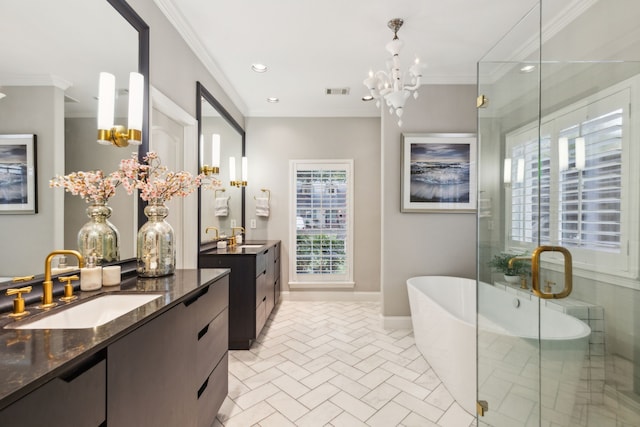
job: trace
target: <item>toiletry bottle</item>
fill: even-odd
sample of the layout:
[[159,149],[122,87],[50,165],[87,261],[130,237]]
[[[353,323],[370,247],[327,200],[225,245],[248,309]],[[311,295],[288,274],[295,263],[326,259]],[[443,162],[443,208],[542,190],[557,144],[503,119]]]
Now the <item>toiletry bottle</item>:
[[80,286],[81,291],[91,291],[96,290],[101,288],[102,284],[102,268],[96,265],[96,257],[93,255],[87,257],[86,263],[85,267],[81,269]]

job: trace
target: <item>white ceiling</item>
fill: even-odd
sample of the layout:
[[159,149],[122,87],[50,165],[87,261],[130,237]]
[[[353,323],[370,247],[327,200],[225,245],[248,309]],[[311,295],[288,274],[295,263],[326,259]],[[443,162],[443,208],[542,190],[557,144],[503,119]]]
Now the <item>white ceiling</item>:
[[[401,54],[402,63],[408,67],[417,55],[428,67],[424,73],[423,84],[476,84],[476,62],[536,4],[536,0],[329,0],[318,1],[282,0],[203,1],[198,0],[154,0],[222,85],[227,93],[246,116],[376,116],[380,113],[373,102],[363,102],[360,98],[368,92],[362,83],[369,70],[384,69],[388,56],[384,46],[394,37],[386,22],[393,18],[403,18],[405,22],[398,34],[405,46]],[[325,88],[351,88],[348,96],[324,95]],[[270,69],[261,75],[251,71],[251,63],[265,63]],[[266,97],[279,97],[279,104],[266,103]],[[566,4],[572,1],[560,0]]]

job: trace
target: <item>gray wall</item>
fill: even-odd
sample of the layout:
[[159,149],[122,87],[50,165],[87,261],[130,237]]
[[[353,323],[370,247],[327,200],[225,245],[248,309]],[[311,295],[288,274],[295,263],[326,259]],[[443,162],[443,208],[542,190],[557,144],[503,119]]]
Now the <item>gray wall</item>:
[[405,105],[406,110],[402,118],[402,128],[397,125],[397,118],[384,110],[382,120],[382,198],[381,202],[382,218],[381,286],[382,292],[382,316],[408,316],[410,313],[406,288],[406,279],[420,275],[448,275],[475,278],[476,268],[476,215],[472,213],[447,214],[443,213],[400,213],[401,133],[476,133],[476,85],[427,85],[420,87],[420,97],[416,100],[410,98]]
[[[356,283],[354,292],[376,292],[380,290],[380,172],[381,168],[380,153],[380,118],[247,118],[247,155],[249,159],[249,184],[247,188],[246,223],[250,224],[251,219],[256,219],[257,229],[247,229],[247,237],[254,240],[267,239],[282,239],[282,285],[288,290],[289,257],[294,256],[288,242],[289,234],[290,204],[289,159],[354,159],[354,278]],[[271,190],[270,218],[256,217],[254,196],[260,196],[260,187]]]
[[40,86],[36,87],[5,87],[2,91],[8,96],[0,101],[0,134],[37,134],[37,181],[38,213],[34,215],[25,214],[11,215],[3,215],[0,221],[2,233],[3,250],[0,259],[0,276],[21,276],[42,273],[45,256],[54,249],[63,248],[63,210],[64,192],[49,190],[49,181],[54,175],[64,173],[64,128],[63,121],[64,107],[63,90],[52,86]]
[[194,117],[196,116],[196,81],[200,81],[211,94],[218,100],[240,125],[244,128],[244,118],[231,100],[176,30],[152,0],[127,0],[133,9],[140,15],[150,28],[150,83],[174,102]]

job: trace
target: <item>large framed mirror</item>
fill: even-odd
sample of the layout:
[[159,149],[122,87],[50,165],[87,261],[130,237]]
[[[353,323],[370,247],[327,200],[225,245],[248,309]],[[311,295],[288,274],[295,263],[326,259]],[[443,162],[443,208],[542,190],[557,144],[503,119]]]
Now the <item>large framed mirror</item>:
[[[83,170],[102,170],[106,173],[117,170],[121,159],[129,157],[135,152],[145,153],[148,149],[149,47],[149,27],[124,0],[25,0],[13,2],[3,2],[0,8],[0,25],[5,36],[0,39],[0,94],[0,134],[36,134],[36,158],[37,214],[0,215],[0,221],[5,247],[0,258],[0,283],[12,277],[43,274],[45,255],[56,249],[77,249],[77,232],[88,219],[86,213],[87,203],[79,197],[48,186],[52,176]],[[145,76],[145,97],[141,146],[122,148],[99,145],[96,141],[96,127],[98,79],[100,71],[110,72],[116,76],[116,123],[127,125],[128,73],[136,70]],[[135,238],[137,225],[144,216],[141,202],[119,190],[109,203],[113,210],[110,220],[120,231],[120,260],[135,257]]]
[[[245,153],[245,131],[201,83],[197,82],[197,88],[196,111],[198,123],[198,134],[201,142],[198,155],[200,164],[206,164],[212,156],[212,139],[219,139],[219,153],[220,163],[219,172],[216,176],[221,182],[220,188],[214,190],[200,188],[198,194],[198,205],[199,209],[198,222],[198,242],[201,250],[209,249],[217,236],[213,230],[206,232],[208,227],[215,227],[220,234],[231,235],[231,228],[237,226],[245,227],[245,188],[230,185],[229,164],[229,158],[234,157],[238,162]],[[221,205],[226,205],[226,209],[222,209]]]

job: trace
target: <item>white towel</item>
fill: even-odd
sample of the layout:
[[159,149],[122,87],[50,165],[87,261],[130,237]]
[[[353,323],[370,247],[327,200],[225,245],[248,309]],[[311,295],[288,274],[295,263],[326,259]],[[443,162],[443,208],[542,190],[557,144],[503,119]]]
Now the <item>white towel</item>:
[[229,197],[217,197],[215,200],[215,216],[227,216],[228,214],[228,205]]
[[255,198],[256,202],[256,216],[267,217],[269,217],[270,211],[269,203],[269,199],[267,198],[257,197]]

